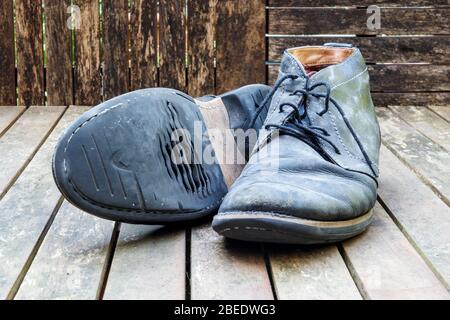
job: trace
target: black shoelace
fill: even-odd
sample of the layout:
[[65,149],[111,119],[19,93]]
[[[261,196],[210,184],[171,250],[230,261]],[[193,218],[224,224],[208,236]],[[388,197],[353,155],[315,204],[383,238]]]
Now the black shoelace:
[[[321,141],[326,143],[332,147],[337,154],[341,154],[339,148],[328,138],[330,135],[328,131],[323,128],[316,126],[312,126],[308,113],[308,109],[310,97],[321,98],[325,98],[324,109],[316,113],[321,117],[329,111],[332,104],[338,111],[356,142],[372,172],[375,176],[377,175],[373,168],[373,164],[363,146],[355,131],[348,120],[342,108],[336,100],[331,97],[331,89],[330,85],[324,82],[319,82],[310,86],[310,78],[307,76],[304,88],[297,90],[290,94],[292,96],[299,96],[301,99],[297,105],[289,102],[281,103],[279,107],[279,112],[284,112],[287,107],[291,108],[292,112],[286,122],[280,125],[276,124],[266,124],[266,130],[274,129],[278,129],[281,134],[286,134],[297,138],[304,142],[324,157],[327,161],[333,161],[325,151],[322,146]],[[284,82],[289,79],[294,80],[299,76],[289,74],[282,77],[277,81],[272,90],[260,106],[251,123],[252,128],[263,108],[272,98],[275,93]],[[316,89],[322,87],[326,89],[326,93],[317,92]]]

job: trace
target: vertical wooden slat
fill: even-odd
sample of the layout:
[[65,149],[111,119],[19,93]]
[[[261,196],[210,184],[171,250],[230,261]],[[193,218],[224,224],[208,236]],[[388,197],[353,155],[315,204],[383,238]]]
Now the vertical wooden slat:
[[181,90],[186,90],[185,48],[186,31],[185,28],[185,0],[160,0],[160,68],[159,72],[160,86],[173,88]]
[[266,79],[265,62],[266,51],[265,40],[265,35],[266,29],[265,24],[266,13],[264,0],[221,0],[218,5],[219,15],[219,19],[217,27],[217,87],[218,93],[222,93],[240,86],[252,83],[264,83]]
[[0,75],[1,73],[0,82],[0,105],[16,105],[15,73],[14,41],[14,32],[13,9],[13,0],[3,0],[0,4]]
[[67,23],[69,17],[68,10],[72,1],[68,0],[59,1],[44,0],[44,12],[46,19],[46,31],[45,35],[46,53],[46,78],[47,100],[48,105],[69,105],[73,103],[72,56],[72,32]]
[[214,66],[215,53],[214,40],[215,42],[217,19],[218,21],[217,8],[218,0],[189,0],[188,5],[188,93],[193,96],[200,96],[208,94],[213,94],[215,90],[215,64]]
[[42,8],[42,0],[27,1],[29,0],[16,0],[16,33],[18,69],[18,86],[19,104],[28,106],[33,105],[45,105],[44,82],[44,69],[43,46]]
[[80,10],[80,28],[75,30],[75,104],[80,105],[93,105],[99,103],[102,99],[101,95],[102,91],[100,60],[100,52],[99,5],[98,0],[74,0],[74,5],[78,6]]
[[104,99],[106,100],[127,92],[129,87],[129,73],[128,31],[128,0],[103,0],[103,58],[104,76],[103,80],[104,86]]
[[131,31],[130,35],[131,57],[131,89],[134,90],[158,86],[157,53],[157,0],[131,0],[131,7],[130,27]]

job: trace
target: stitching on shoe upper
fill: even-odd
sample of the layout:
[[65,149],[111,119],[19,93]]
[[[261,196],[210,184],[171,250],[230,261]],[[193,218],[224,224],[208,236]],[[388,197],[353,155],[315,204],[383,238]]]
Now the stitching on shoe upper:
[[[336,124],[335,121],[334,115],[332,110],[329,110],[331,123],[332,123],[334,131],[335,131],[339,141],[343,147],[344,149],[351,158],[365,162],[365,160],[361,158],[358,157],[352,153],[351,152],[344,143],[342,138],[339,132]],[[318,118],[315,114],[311,114],[310,116],[310,120],[313,125],[316,124],[315,119],[319,119]],[[335,152],[332,148],[327,145],[323,145],[322,147],[323,147],[329,152]],[[321,101],[324,98],[320,98]]]
[[[270,118],[277,109],[285,92],[285,86],[284,84],[281,88],[281,92],[279,95],[276,103],[275,106],[271,112],[266,118],[266,119],[270,119]],[[287,53],[287,54],[289,58],[289,63],[294,69],[297,68],[302,74],[303,72],[303,71],[298,64],[294,57],[289,53]]]
[[330,114],[330,119],[336,133],[340,142],[344,149],[350,157],[361,161],[365,163],[365,159],[359,157],[349,150],[349,149],[344,142],[341,135],[340,134],[337,126],[335,117],[332,111]]
[[357,78],[361,76],[366,72],[368,71],[368,70],[367,66],[363,71],[351,78],[347,80],[342,82],[342,83],[337,84],[330,89],[333,90],[347,83],[352,81]]
[[[355,49],[353,53],[342,62],[338,64],[334,65],[337,66],[343,66],[350,63],[351,62],[351,58],[360,53],[360,51],[359,49]],[[321,74],[325,70],[328,68],[324,68],[324,69],[318,71],[315,75],[318,76],[316,75]],[[315,81],[312,81],[311,85],[314,85],[315,83]]]
[[274,107],[270,114],[266,119],[270,119],[275,112],[277,108],[281,101],[282,97],[285,92],[285,86],[282,86],[281,89],[281,93],[279,95],[275,105],[275,109]]
[[[352,158],[356,160],[359,160],[365,163],[365,161],[363,158],[359,157],[351,152],[344,142],[341,135],[340,135],[335,119],[334,111],[331,111],[330,109],[330,119],[339,141],[348,155]],[[328,150],[332,151],[331,147],[325,146]],[[311,117],[311,122],[313,123],[312,117],[318,119],[316,118],[318,117],[315,116]]]
[[[353,154],[346,145],[345,145],[336,125],[335,120],[332,113],[330,118],[334,129],[337,135],[339,140],[349,156],[357,160],[361,161],[366,162],[365,160]],[[330,89],[333,90],[354,80],[366,73],[368,70],[367,66],[364,70],[351,78],[337,84]],[[285,85],[281,86],[281,91],[275,104],[275,106],[267,117],[266,121],[270,119],[277,108],[276,108],[279,104],[285,92]],[[287,54],[289,65],[295,69],[296,67],[302,74],[303,72],[301,68],[300,68],[299,64],[295,58],[288,52],[285,54]],[[351,59],[350,58],[357,54],[358,50],[354,50],[356,51],[343,62],[340,64],[348,64]],[[378,165],[372,161],[370,161],[377,170],[379,171]],[[257,144],[260,145],[266,141],[268,137]],[[311,119],[312,124],[313,123],[313,119]],[[324,147],[328,149],[330,148]]]
[[[367,163],[364,161],[366,160],[361,157],[359,157],[352,152],[350,150],[345,144],[339,132],[336,122],[335,116],[332,112],[330,115],[331,121],[339,139],[344,149],[350,157],[355,158],[353,159],[359,160],[365,163]],[[378,168],[377,164],[372,161],[372,163],[378,170]]]
[[340,60],[324,60],[326,61],[322,61],[319,63],[314,63],[308,64],[304,63],[303,65],[306,67],[310,67],[317,66],[333,64],[337,64],[341,62]]
[[[330,119],[332,123],[334,130],[336,133],[340,142],[344,149],[351,158],[361,161],[365,163],[366,163],[364,158],[359,157],[350,151],[350,150],[344,142],[336,124],[334,111],[330,110]],[[337,88],[350,82],[356,79],[361,76],[369,70],[366,66],[365,70],[356,75],[355,76],[332,87],[332,90]],[[312,114],[311,116],[310,114],[311,123],[315,124],[314,123],[314,119],[317,119],[318,117]],[[372,163],[379,171],[378,165],[372,161]],[[328,146],[323,146],[330,151],[332,151],[332,149]],[[320,98],[321,100],[324,98]]]

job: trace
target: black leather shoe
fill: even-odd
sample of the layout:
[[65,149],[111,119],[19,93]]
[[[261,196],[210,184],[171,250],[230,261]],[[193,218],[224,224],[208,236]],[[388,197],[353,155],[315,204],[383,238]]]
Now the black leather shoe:
[[271,93],[272,101],[265,124],[266,132],[260,136],[253,155],[249,163],[224,200],[213,223],[214,230],[227,237],[243,240],[303,244],[334,242],[352,237],[364,231],[372,221],[373,211],[377,196],[378,163],[380,143],[380,132],[371,97],[367,67],[359,50],[348,45],[330,44],[325,46],[296,48],[285,51],[278,80]]
[[[130,223],[147,224],[165,224],[196,219],[216,212],[231,183],[237,178],[243,165],[220,163],[216,154],[225,142],[219,133],[212,133],[213,129],[221,131],[228,129],[250,129],[250,123],[258,111],[258,120],[252,124],[252,128],[261,128],[268,106],[260,107],[271,88],[264,85],[250,85],[217,97],[211,96],[196,100],[177,90],[161,88],[140,90],[123,95],[101,104],[84,114],[65,131],[56,148],[53,160],[53,171],[55,180],[62,194],[72,203],[84,211],[106,219]],[[256,137],[251,146],[249,141],[238,147],[242,157],[256,143]],[[203,157],[205,153],[211,158],[207,162]]]

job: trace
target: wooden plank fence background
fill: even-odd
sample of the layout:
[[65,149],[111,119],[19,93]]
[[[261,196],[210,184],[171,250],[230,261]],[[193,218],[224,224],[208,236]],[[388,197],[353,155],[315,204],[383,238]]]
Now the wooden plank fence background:
[[[346,0],[103,0],[2,0],[0,6],[0,105],[92,105],[126,92],[147,87],[162,86],[178,88],[194,96],[223,92],[245,84],[260,82],[274,83],[281,55],[287,47],[321,44],[327,42],[350,42],[360,47],[369,65],[376,105],[398,104],[413,105],[450,105],[450,57],[448,53],[450,42],[450,6],[448,0],[417,0],[409,1],[369,0],[357,2]],[[381,9],[381,29],[371,30],[367,26],[367,6],[376,4]]]
[[[78,0],[2,0],[0,4],[0,74],[0,105],[93,105],[128,91],[148,87],[161,86],[177,88],[193,95],[201,95],[225,91],[245,84],[266,81],[265,58],[265,0],[244,1],[238,0]],[[75,18],[72,31],[69,24],[71,17]]]
[[[384,106],[389,104],[408,105],[419,105],[450,104],[450,56],[448,52],[450,41],[450,8],[448,0],[415,0],[411,1],[373,0],[358,1],[342,0],[269,0],[268,15],[268,49],[269,83],[273,82],[277,74],[279,60],[284,49],[288,47],[322,44],[328,42],[340,42],[351,43],[360,47],[368,63],[374,100],[377,106]],[[367,10],[370,5],[378,5],[380,9],[380,29],[370,30],[367,25],[367,21],[371,14]]]

